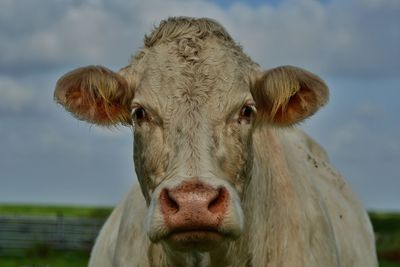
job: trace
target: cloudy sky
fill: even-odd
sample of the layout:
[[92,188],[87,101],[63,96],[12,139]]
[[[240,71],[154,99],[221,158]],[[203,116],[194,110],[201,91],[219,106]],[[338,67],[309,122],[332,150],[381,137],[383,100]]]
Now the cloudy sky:
[[64,73],[76,67],[91,64],[101,64],[115,70],[127,64],[132,53],[141,45],[144,34],[148,32],[164,18],[178,15],[213,18],[221,22],[251,57],[266,69],[283,64],[297,65],[317,73],[327,81],[331,91],[331,104],[301,126],[328,150],[332,162],[347,178],[367,208],[378,210],[400,210],[400,76],[400,0],[269,0],[232,1],[226,0],[160,0],[142,1],[122,0],[110,1],[102,0],[72,1],[50,0],[31,1],[17,0],[0,0],[0,202],[114,205],[135,181],[132,160],[132,145],[131,130],[127,128],[106,130],[75,120],[60,107],[53,103],[52,96],[56,80]]

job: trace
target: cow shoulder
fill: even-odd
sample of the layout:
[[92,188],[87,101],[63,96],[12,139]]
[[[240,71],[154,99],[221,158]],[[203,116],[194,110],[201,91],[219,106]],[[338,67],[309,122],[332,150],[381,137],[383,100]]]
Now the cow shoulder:
[[[310,206],[319,207],[320,216],[312,217],[309,213],[306,218],[313,218],[309,224],[313,226],[313,232],[315,232],[317,222],[323,217],[328,221],[334,236],[337,252],[341,263],[345,266],[376,266],[375,257],[375,252],[374,237],[371,225],[366,212],[343,176],[329,163],[325,150],[299,129],[291,128],[282,132],[281,137],[281,143],[284,149],[293,177],[293,182],[301,185],[303,191],[299,192],[304,206]],[[350,235],[353,243],[347,242]],[[353,235],[359,232],[363,233],[359,235]],[[352,244],[358,244],[356,247]]]
[[89,263],[89,267],[109,267],[113,265],[113,260],[116,243],[119,229],[119,226],[123,210],[123,205],[124,201],[121,201],[114,209],[102,227],[101,231],[96,239],[95,244],[91,252],[91,255]]
[[147,251],[148,247],[145,241],[148,239],[144,227],[144,220],[147,210],[145,201],[140,190],[139,184],[136,184],[115,208],[103,226],[97,238],[91,254],[91,258],[89,263],[89,267],[134,266],[146,266],[149,264],[141,262],[136,265],[131,265],[126,262],[128,260],[132,261],[132,251],[137,251],[135,259],[142,261],[148,258],[141,255],[147,255]]

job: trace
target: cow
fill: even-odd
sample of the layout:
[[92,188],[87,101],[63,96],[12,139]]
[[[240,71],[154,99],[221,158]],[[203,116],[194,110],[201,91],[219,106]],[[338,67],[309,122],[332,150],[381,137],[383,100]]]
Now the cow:
[[367,213],[342,176],[331,165],[324,149],[296,126],[328,102],[328,86],[315,74],[295,66],[282,66],[264,70],[247,55],[218,22],[205,18],[172,17],[162,21],[144,40],[144,45],[132,58],[129,65],[115,72],[102,66],[89,66],[75,69],[61,77],[57,82],[54,95],[56,101],[80,120],[107,127],[122,125],[132,127],[134,138],[133,150],[135,170],[139,181],[116,207],[102,228],[92,251],[89,266],[192,267],[213,266],[250,267],[377,266],[373,231]]

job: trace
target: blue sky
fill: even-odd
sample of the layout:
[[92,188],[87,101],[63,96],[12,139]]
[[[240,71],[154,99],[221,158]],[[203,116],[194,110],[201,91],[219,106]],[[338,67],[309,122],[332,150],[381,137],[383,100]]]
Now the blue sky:
[[132,138],[130,128],[107,130],[75,120],[60,107],[53,103],[52,96],[56,80],[64,73],[76,67],[91,64],[101,64],[115,70],[127,64],[130,57],[141,44],[144,36],[162,19],[172,15],[211,17],[221,22],[251,57],[266,69],[280,65],[289,64],[306,68],[318,74],[326,80],[331,90],[331,97],[329,105],[301,126],[326,148],[333,163],[346,177],[367,208],[383,210],[400,210],[400,176],[398,170],[400,159],[400,104],[400,6],[400,1],[394,0],[317,1],[313,0],[232,1],[168,0],[134,1],[126,0],[108,1],[104,0],[68,1],[43,0],[39,1],[2,0],[0,7],[0,202],[19,202],[106,205],[114,205],[135,181],[132,160]]

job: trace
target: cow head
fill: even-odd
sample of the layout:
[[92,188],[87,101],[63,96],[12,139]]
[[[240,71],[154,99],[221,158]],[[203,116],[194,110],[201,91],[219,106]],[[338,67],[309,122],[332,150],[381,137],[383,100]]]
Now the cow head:
[[209,250],[240,236],[244,226],[244,219],[241,203],[244,190],[250,178],[253,157],[252,134],[258,126],[283,127],[295,124],[310,116],[327,101],[328,95],[327,87],[317,76],[300,68],[285,66],[263,71],[247,57],[220,25],[210,20],[170,19],[159,26],[145,41],[145,46],[133,59],[130,65],[122,69],[117,73],[100,66],[91,66],[78,69],[66,74],[58,81],[55,92],[55,99],[79,119],[105,126],[120,124],[132,126],[134,133],[134,158],[136,173],[149,208],[146,222],[148,235],[153,242],[161,242],[176,250]]

